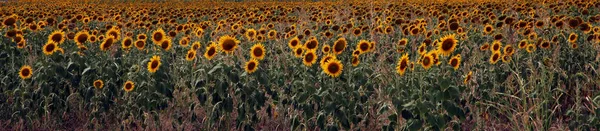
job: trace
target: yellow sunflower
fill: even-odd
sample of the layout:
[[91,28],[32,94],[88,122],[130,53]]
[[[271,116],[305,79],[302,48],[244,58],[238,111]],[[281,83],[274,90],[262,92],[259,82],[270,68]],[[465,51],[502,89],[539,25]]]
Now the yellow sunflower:
[[425,54],[422,58],[421,62],[420,62],[424,69],[427,70],[432,67],[432,66],[434,63],[435,65],[434,60],[433,56],[429,53],[427,54]]
[[25,65],[21,67],[19,73],[20,78],[24,80],[27,79],[31,78],[33,73],[33,71],[31,67],[32,66],[26,65]]
[[237,48],[240,41],[235,38],[228,35],[224,35],[226,36],[222,36],[219,38],[219,42],[220,50],[221,50],[228,54],[232,54],[235,49]]
[[454,69],[455,70],[457,70],[459,68],[461,61],[461,56],[462,55],[458,54],[456,55],[449,60],[448,64],[452,66]]
[[571,43],[575,43],[578,37],[578,35],[574,33],[571,33],[569,36],[568,41]]
[[364,40],[360,40],[358,44],[357,45],[356,49],[360,51],[361,53],[361,54],[366,52],[372,47],[370,47],[371,45],[368,41]]
[[197,50],[201,48],[201,43],[199,42],[195,42],[192,44],[192,48],[190,49],[194,50]]
[[315,37],[310,38],[304,45],[304,49],[305,48],[310,51],[316,51],[318,47],[319,43]]
[[163,39],[165,40],[161,41],[159,45],[160,47],[161,48],[166,51],[169,51],[170,50],[172,46],[171,40],[170,38],[166,38],[168,39]]
[[58,49],[58,45],[54,42],[50,41],[44,45],[42,49],[44,54],[47,55],[51,55]]
[[408,56],[409,55],[405,53],[405,54],[400,57],[398,62],[396,66],[396,72],[401,75],[401,76],[405,74],[405,72],[408,67],[410,62]]
[[298,48],[294,49],[294,52],[293,53],[296,58],[301,58],[304,53],[304,49],[302,48]]
[[288,45],[291,49],[295,49],[298,48],[302,46],[300,43],[300,41],[298,37],[296,37],[292,38],[288,43]]
[[81,31],[77,33],[76,32],[75,38],[76,39],[74,39],[77,45],[84,45],[86,41],[87,42],[88,40],[90,35],[89,34],[87,31]]
[[258,69],[259,64],[258,60],[254,59],[252,59],[247,62],[246,63],[244,67],[245,71],[250,74],[254,72]]
[[143,50],[145,46],[146,43],[145,40],[137,40],[135,43],[135,47],[139,50]]
[[353,67],[355,67],[359,65],[360,64],[360,60],[358,55],[353,55],[352,58],[351,63]]
[[329,54],[331,50],[331,46],[330,46],[326,44],[326,46],[325,44],[322,48],[322,53],[325,54]]
[[133,39],[131,37],[127,37],[122,41],[121,46],[124,50],[127,50],[129,49],[133,46],[134,42],[133,44]]
[[256,39],[256,37],[257,31],[254,29],[248,29],[247,31],[246,29],[245,35],[246,39],[250,40],[248,41],[254,41],[252,40]]
[[345,49],[347,45],[347,42],[345,38],[341,38],[337,39],[334,43],[333,48],[333,52],[337,55],[341,54]]
[[528,44],[526,48],[526,51],[529,53],[533,52],[537,49],[536,48],[535,44]]
[[160,45],[160,42],[167,38],[165,31],[161,28],[160,28],[156,30],[152,33],[152,39],[151,39],[154,44],[159,45]]
[[500,49],[502,49],[502,43],[499,41],[495,41],[492,43],[491,50],[493,52],[500,52]]
[[315,62],[316,64],[317,59],[316,61],[317,57],[314,51],[309,50],[309,51],[306,52],[303,58],[303,63],[304,65],[309,67],[312,66]]
[[113,37],[108,37],[107,39],[106,37],[100,46],[100,49],[103,51],[109,50],[112,45],[114,42],[115,41]]
[[158,56],[154,55],[150,60],[148,63],[147,67],[149,72],[151,73],[155,73],[159,68],[162,63],[161,64],[160,56]]
[[62,44],[63,43],[65,39],[64,36],[65,38],[65,33],[61,30],[57,30],[53,32],[48,36],[48,41],[51,41],[58,44]]
[[95,88],[102,89],[104,85],[104,82],[102,80],[98,79],[99,80],[95,80],[93,83],[93,85]]
[[105,36],[108,37],[112,37],[116,40],[120,40],[121,36],[120,38],[121,33],[120,30],[115,27],[114,27],[110,29],[106,32]]
[[499,61],[501,57],[501,53],[499,52],[494,52],[490,57],[489,61],[491,64],[495,64]]
[[195,59],[196,55],[196,51],[194,50],[188,50],[187,54],[186,55],[186,59],[187,61],[191,61]]
[[180,45],[183,47],[187,47],[189,45],[190,39],[189,37],[182,37],[179,42],[179,46]]
[[251,58],[254,58],[258,60],[263,60],[265,56],[265,52],[266,52],[264,47],[263,44],[259,43],[256,44],[251,47],[250,53],[251,51],[250,55],[251,53]]
[[332,77],[337,77],[341,75],[343,69],[343,65],[340,61],[335,59],[332,59],[330,60],[324,64],[323,69],[326,74]]
[[473,75],[472,71],[469,71],[469,72],[466,76],[463,82],[465,84],[467,84],[472,78],[472,73]]
[[441,44],[438,45],[438,50],[440,51],[441,55],[447,56],[451,54],[455,49],[458,41],[456,39],[454,34],[452,35],[448,35],[440,39],[441,43]]
[[209,60],[210,60],[218,53],[218,49],[216,44],[214,43],[210,44],[206,49],[206,52],[204,53],[204,57],[208,59]]
[[135,86],[133,82],[131,81],[125,81],[127,82],[123,85],[123,89],[127,92],[129,92],[133,91],[133,90]]

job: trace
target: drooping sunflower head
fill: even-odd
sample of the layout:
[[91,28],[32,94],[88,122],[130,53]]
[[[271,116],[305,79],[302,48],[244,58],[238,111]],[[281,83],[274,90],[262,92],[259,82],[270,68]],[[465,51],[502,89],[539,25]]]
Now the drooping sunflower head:
[[467,84],[472,78],[472,71],[469,71],[469,72],[466,76],[463,82],[465,84]]
[[459,68],[461,60],[461,57],[459,53],[458,55],[456,55],[449,60],[448,64],[454,68],[454,70],[457,70]]
[[247,62],[246,63],[244,67],[245,71],[250,74],[255,72],[258,68],[259,64],[258,60],[254,59],[252,59]]
[[155,44],[160,45],[160,42],[167,38],[165,31],[161,28],[160,28],[156,30],[152,33],[152,42]]
[[149,72],[151,73],[155,73],[159,68],[162,63],[161,64],[160,56],[154,55],[150,60],[148,63],[147,67]]
[[87,42],[89,38],[90,35],[89,34],[87,31],[82,31],[78,32],[75,36],[75,39],[74,39],[77,45],[82,45],[86,43],[84,42]]
[[489,47],[490,46],[489,43],[484,43],[484,44],[480,46],[480,51],[486,51]]
[[501,57],[501,53],[499,52],[494,52],[490,57],[489,61],[491,64],[495,64],[499,61]]
[[265,49],[263,45],[264,44],[258,43],[252,46],[250,51],[251,57],[252,58],[259,60],[260,60],[264,59],[265,55]]
[[343,65],[339,60],[335,59],[330,59],[329,61],[324,64],[322,68],[323,68],[324,72],[328,75],[332,77],[337,77],[341,75],[343,69]]
[[104,85],[104,82],[102,80],[98,79],[99,80],[95,80],[93,83],[93,86],[98,89],[102,89]]
[[363,53],[368,51],[371,47],[370,47],[371,45],[368,41],[364,40],[360,40],[359,43],[358,43],[356,48],[358,49],[356,50],[361,50],[359,51]]
[[341,54],[345,49],[347,45],[347,42],[345,38],[340,38],[334,42],[333,48],[333,52],[337,55]]
[[48,37],[48,41],[51,41],[58,44],[62,44],[63,43],[65,39],[64,36],[65,38],[65,33],[61,30],[55,30],[57,31],[53,31]]
[[404,75],[406,70],[409,66],[410,60],[409,62],[408,54],[406,53],[400,57],[398,62],[396,66],[396,72],[402,76],[403,75]]
[[441,55],[447,56],[451,54],[455,49],[458,41],[456,39],[454,34],[452,35],[448,35],[440,39],[441,43],[438,46],[438,51],[440,51]]
[[298,37],[296,37],[292,38],[288,43],[288,45],[291,49],[295,49],[298,48],[302,46],[300,43],[300,41]]
[[314,51],[310,51],[310,50],[306,52],[303,57],[303,63],[304,65],[309,67],[313,65],[315,63],[316,63],[317,56],[315,52]]
[[129,81],[125,81],[127,82],[123,85],[123,89],[127,92],[129,92],[133,91],[135,86],[133,82],[128,80]]
[[240,41],[235,38],[228,35],[224,35],[226,36],[221,36],[219,39],[219,43],[220,49],[228,54],[232,54],[235,49],[237,48]]
[[209,60],[210,60],[218,53],[218,49],[216,44],[214,43],[213,43],[209,45],[206,49],[204,56],[206,58]]
[[31,67],[32,66],[26,65],[25,65],[21,67],[19,73],[20,78],[24,80],[27,79],[31,78],[33,73],[33,71]]

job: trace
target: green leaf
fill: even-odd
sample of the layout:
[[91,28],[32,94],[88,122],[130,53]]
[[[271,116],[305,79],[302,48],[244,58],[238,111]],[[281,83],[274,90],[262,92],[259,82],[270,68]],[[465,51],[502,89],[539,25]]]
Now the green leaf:
[[210,75],[211,75],[216,71],[219,69],[223,68],[222,63],[219,63],[219,64],[213,67],[208,73]]

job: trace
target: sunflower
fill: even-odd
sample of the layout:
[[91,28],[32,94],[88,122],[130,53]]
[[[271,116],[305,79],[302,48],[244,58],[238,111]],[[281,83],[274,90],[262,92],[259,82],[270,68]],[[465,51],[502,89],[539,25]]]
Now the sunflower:
[[371,45],[368,41],[364,40],[360,40],[358,44],[357,45],[356,49],[359,50],[360,50],[361,53],[366,52],[372,47],[370,47]]
[[298,48],[302,46],[300,43],[300,41],[298,37],[296,37],[292,38],[288,43],[288,45],[291,49],[295,49]]
[[480,51],[486,51],[489,47],[489,43],[486,43],[481,46],[480,47]]
[[3,24],[5,26],[15,26],[17,22],[18,16],[15,14],[12,15],[4,19]]
[[97,41],[97,37],[95,35],[91,35],[89,38],[89,41],[93,43]]
[[252,46],[250,51],[251,57],[252,58],[259,60],[262,60],[265,56],[265,49],[263,45],[264,44],[258,43]]
[[472,71],[469,71],[469,72],[466,76],[463,82],[465,84],[467,84],[472,78],[472,73],[473,75]]
[[408,39],[407,38],[403,38],[400,40],[399,41],[397,45],[401,47],[406,46],[408,43]]
[[256,35],[257,33],[255,29],[248,29],[247,31],[246,29],[245,35],[246,39],[250,40],[248,41],[254,41],[252,40],[256,39]]
[[122,41],[121,46],[122,48],[126,50],[130,49],[133,45],[134,43],[133,44],[133,39],[131,37],[127,37]]
[[149,72],[151,73],[155,73],[159,68],[161,64],[160,56],[154,55],[150,60],[148,63],[147,67]]
[[577,43],[573,43],[569,45],[572,45],[570,47],[574,49],[578,48],[578,44]]
[[353,55],[352,57],[351,64],[352,62],[352,66],[356,67],[356,65],[357,67],[360,62],[359,57],[358,55]]
[[204,57],[208,59],[209,60],[210,60],[218,53],[218,49],[216,44],[214,43],[210,44],[206,49],[206,52],[204,53]]
[[115,27],[114,27],[110,29],[106,32],[105,36],[108,37],[112,37],[116,40],[120,40],[121,36],[120,38],[121,33],[120,30],[119,30]]
[[143,40],[139,40],[135,41],[135,44],[134,44],[137,49],[139,50],[143,50],[145,46],[145,41]]
[[110,48],[114,42],[115,41],[113,37],[108,37],[107,39],[106,37],[100,46],[100,49],[103,51],[105,51],[109,49],[110,49]]
[[147,38],[146,34],[138,34],[137,36],[137,40],[146,40]]
[[305,48],[310,51],[316,51],[318,47],[319,43],[315,37],[311,37],[304,45]]
[[294,53],[293,51],[295,57],[297,58],[301,58],[304,53],[304,49],[302,48],[298,48],[294,49]]
[[194,50],[188,50],[187,54],[186,55],[186,59],[187,61],[191,61],[195,59],[196,55],[196,51]]
[[568,42],[569,41],[571,43],[575,43],[578,37],[578,35],[574,33],[571,33],[569,36]]
[[360,36],[362,32],[361,29],[362,28],[354,28],[352,33],[356,36]]
[[270,39],[276,39],[277,37],[277,31],[273,30],[270,30],[268,33],[267,37]]
[[540,43],[540,47],[544,49],[549,49],[551,45],[550,42],[546,41],[542,41],[544,42]]
[[425,54],[422,58],[421,63],[424,69],[427,70],[432,67],[433,64],[436,64],[434,63],[434,59],[432,55],[433,54],[427,53],[429,54]]
[[304,65],[309,67],[313,65],[315,62],[316,64],[317,59],[316,61],[317,58],[316,53],[313,51],[309,51],[311,50],[307,51],[304,55],[303,59],[303,63]]
[[502,47],[502,43],[499,41],[495,41],[492,43],[491,50],[493,52],[499,52]]
[[182,37],[179,42],[179,46],[180,45],[183,47],[187,47],[190,41],[189,37]]
[[335,59],[332,59],[330,60],[324,64],[323,69],[326,74],[332,77],[337,77],[341,75],[343,69],[343,65],[340,61]]
[[131,92],[133,90],[135,86],[133,82],[128,80],[129,81],[125,81],[127,82],[123,85],[123,89],[127,92]]
[[326,63],[330,60],[335,59],[337,59],[335,55],[331,54],[329,54],[321,58],[320,63],[321,66],[323,67],[325,64]]
[[454,34],[452,35],[448,35],[440,39],[441,43],[441,44],[438,45],[438,50],[440,51],[441,55],[447,56],[451,54],[455,49],[457,44],[457,41]]
[[327,54],[330,53],[331,49],[330,45],[327,45],[327,44],[323,46],[322,49],[323,54]]
[[401,76],[405,74],[406,69],[408,68],[410,62],[408,56],[408,54],[406,53],[400,57],[398,62],[396,66],[396,72],[401,75]]
[[418,48],[418,52],[421,56],[422,55],[426,53],[426,47],[425,43],[422,43]]
[[345,49],[347,45],[347,42],[345,38],[340,38],[334,42],[333,48],[333,52],[337,55],[341,54]]
[[258,69],[259,64],[258,60],[254,59],[252,59],[247,62],[246,63],[244,68],[246,72],[250,74],[254,72]]
[[494,30],[492,25],[488,24],[484,26],[484,32],[485,34],[489,34]]
[[459,68],[461,61],[461,57],[459,53],[458,55],[456,55],[449,60],[448,64],[452,66],[454,69],[455,70],[457,70]]
[[201,43],[199,42],[194,42],[191,47],[192,50],[197,50],[201,48]]
[[526,48],[527,44],[528,46],[528,41],[524,39],[525,40],[521,40],[519,43],[518,47],[519,49],[523,49]]
[[506,45],[503,50],[503,52],[507,55],[512,55],[514,52],[514,48],[510,45]]
[[98,79],[99,80],[95,80],[93,83],[93,85],[95,88],[102,89],[104,85],[104,82],[102,80]]
[[57,31],[53,31],[48,37],[48,41],[51,41],[58,44],[62,44],[63,43],[65,39],[64,36],[65,38],[65,33],[61,30],[55,30]]
[[496,64],[501,57],[501,53],[499,52],[494,52],[490,57],[489,62],[492,64]]
[[237,47],[240,42],[235,38],[228,35],[224,35],[226,36],[222,36],[219,38],[219,42],[220,50],[221,50],[228,54],[232,54],[233,52]]
[[160,28],[156,30],[152,33],[152,42],[157,45],[160,45],[160,41],[161,43],[165,38],[166,40],[166,34],[163,29]]
[[25,40],[21,40],[21,41],[17,43],[17,48],[21,49],[25,47],[26,45],[26,41]]
[[21,67],[19,73],[19,77],[20,75],[21,79],[25,79],[23,80],[31,78],[33,73],[31,66],[27,65],[25,65]]
[[503,64],[504,63],[509,63],[511,58],[512,57],[508,54],[504,54],[502,57]]
[[363,53],[364,52],[362,52],[359,50],[355,50],[352,52],[352,56],[358,56]]
[[43,47],[43,53],[46,55],[51,55],[55,52],[58,47],[58,46],[55,42],[49,41],[48,40],[48,44],[47,42]]
[[172,48],[171,40],[170,38],[166,38],[168,39],[163,39],[165,40],[161,41],[159,45],[160,47],[161,48],[166,51],[170,50],[171,46]]
[[529,54],[530,53],[536,50],[536,48],[535,44],[528,44],[526,48],[526,50]]
[[376,46],[376,42],[372,41],[371,43],[370,41],[370,47],[368,51],[369,52],[370,52],[374,51]]
[[77,45],[81,45],[85,44],[86,41],[88,41],[90,35],[89,34],[87,31],[81,31],[77,33],[76,33],[75,37],[75,41]]

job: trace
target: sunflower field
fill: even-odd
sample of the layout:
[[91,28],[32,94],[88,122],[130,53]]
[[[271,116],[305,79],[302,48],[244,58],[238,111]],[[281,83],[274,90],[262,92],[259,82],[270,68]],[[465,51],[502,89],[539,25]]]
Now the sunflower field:
[[0,1],[0,130],[596,130],[600,128],[600,0],[411,0],[394,1],[384,0],[312,1],[214,1],[86,0],[49,0]]

